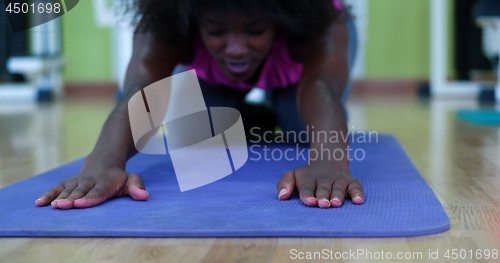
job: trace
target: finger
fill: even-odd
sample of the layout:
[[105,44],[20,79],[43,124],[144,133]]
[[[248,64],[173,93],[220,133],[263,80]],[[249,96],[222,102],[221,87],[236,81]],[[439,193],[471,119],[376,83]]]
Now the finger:
[[64,190],[64,186],[61,184],[59,184],[57,185],[48,191],[35,201],[35,204],[38,206],[45,206],[49,204]]
[[316,187],[316,183],[313,179],[309,178],[306,178],[302,180],[304,181],[299,182],[298,186],[300,199],[305,205],[312,206],[316,206],[318,205],[318,201],[314,196]]
[[363,192],[361,183],[357,180],[353,180],[349,185],[347,191],[351,197],[353,203],[356,204],[362,204],[364,200]]
[[325,181],[318,182],[318,185],[316,189],[316,197],[318,201],[318,206],[322,208],[329,208],[330,206],[330,199],[332,188],[331,189],[333,181],[334,180],[323,180]]
[[280,200],[285,200],[291,197],[295,187],[295,170],[291,170],[293,171],[286,172],[281,178],[277,184],[278,198]]
[[95,186],[84,196],[82,198],[76,199],[73,202],[73,206],[76,208],[86,208],[90,207],[95,206],[107,200],[110,196],[106,194],[106,190],[104,186],[101,185],[103,184],[98,184]]
[[51,202],[52,207],[56,209],[60,208],[58,204],[60,200],[64,199],[69,196],[74,189],[76,189],[77,185],[76,183],[74,184],[73,184],[65,186],[64,190],[62,190],[55,200]]
[[338,180],[336,181],[335,181],[332,187],[330,202],[333,207],[340,207],[344,201],[345,200],[345,196],[347,185],[343,180]]
[[86,184],[81,184],[83,185],[78,185],[78,187],[72,191],[70,195],[64,199],[59,200],[58,203],[59,208],[64,209],[70,209],[74,207],[73,204],[75,199],[77,199],[81,198],[87,194],[93,186],[94,185]]
[[149,195],[149,194],[145,189],[144,183],[142,179],[138,175],[134,174],[129,174],[128,179],[126,183],[126,190],[125,194],[127,194],[131,196],[134,200],[140,201],[144,201],[148,199]]

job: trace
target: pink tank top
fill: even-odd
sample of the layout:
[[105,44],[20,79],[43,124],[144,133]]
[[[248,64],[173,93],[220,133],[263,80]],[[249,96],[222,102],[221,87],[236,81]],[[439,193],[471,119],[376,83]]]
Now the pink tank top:
[[[187,65],[182,65],[190,69],[195,69],[198,77],[213,85],[221,85],[242,90],[248,90],[257,87],[266,90],[276,88],[284,88],[299,81],[302,72],[303,64],[294,62],[290,57],[287,46],[288,40],[288,34],[283,33],[276,39],[268,56],[262,68],[258,81],[254,84],[249,84],[243,81],[233,81],[226,77],[215,60],[210,54],[199,37],[195,38],[195,56],[194,61]],[[342,6],[339,0],[333,0],[334,7],[341,10]]]

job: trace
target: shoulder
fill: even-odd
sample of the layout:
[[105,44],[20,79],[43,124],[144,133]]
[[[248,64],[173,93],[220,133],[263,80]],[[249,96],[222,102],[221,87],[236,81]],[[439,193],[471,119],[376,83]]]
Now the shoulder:
[[312,38],[307,40],[290,38],[288,40],[287,47],[289,55],[292,60],[297,63],[304,63],[307,57],[311,55],[319,52],[324,53],[330,48],[327,47],[342,47],[347,46],[348,38],[348,33],[345,18],[339,18],[333,21],[330,26],[323,31],[323,32]]

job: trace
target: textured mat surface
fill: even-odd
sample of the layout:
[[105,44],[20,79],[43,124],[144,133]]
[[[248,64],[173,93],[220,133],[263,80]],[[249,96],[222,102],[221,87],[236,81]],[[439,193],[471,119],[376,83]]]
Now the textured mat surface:
[[[153,237],[206,237],[261,236],[346,237],[410,236],[437,233],[448,229],[450,222],[442,206],[431,189],[416,169],[394,137],[380,134],[377,143],[350,143],[353,151],[361,147],[366,155],[364,161],[351,161],[351,171],[364,185],[365,201],[364,205],[354,205],[349,199],[339,208],[322,209],[308,207],[302,204],[297,195],[286,201],[277,201],[276,184],[282,174],[291,169],[305,165],[306,160],[286,161],[248,160],[244,166],[233,174],[211,184],[181,193],[168,156],[137,155],[128,164],[128,170],[139,174],[144,180],[151,197],[145,202],[135,201],[129,197],[117,198],[91,209],[56,210],[49,207],[36,207],[33,201],[60,181],[77,173],[81,167],[82,159],[43,174],[0,189],[0,236],[130,236]],[[272,145],[273,149],[292,149],[288,153],[289,159],[298,154],[296,146]],[[249,152],[249,158],[256,159],[258,147]],[[264,154],[262,145],[258,153]],[[359,159],[362,152],[358,151]],[[277,151],[274,156],[279,157]]]
[[459,118],[475,125],[484,126],[496,126],[500,125],[500,111],[492,110],[461,110],[457,112],[458,119]]

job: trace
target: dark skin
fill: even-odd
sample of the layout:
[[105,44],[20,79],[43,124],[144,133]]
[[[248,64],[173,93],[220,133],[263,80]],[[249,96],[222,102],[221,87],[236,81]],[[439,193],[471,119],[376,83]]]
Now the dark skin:
[[[125,83],[125,97],[116,107],[108,118],[93,151],[86,157],[80,173],[63,181],[41,196],[35,203],[39,206],[51,205],[57,209],[85,208],[95,206],[113,197],[130,196],[135,200],[144,201],[149,197],[142,179],[137,175],[125,171],[125,165],[128,159],[137,153],[133,141],[128,116],[128,99],[143,87],[170,76],[175,66],[180,63],[187,64],[194,58],[193,46],[177,45],[171,44],[153,32],[135,32],[133,53],[127,72]],[[298,84],[297,101],[300,117],[304,125],[314,126],[314,130],[347,132],[344,110],[340,99],[347,81],[348,73],[347,59],[348,33],[345,22],[341,18],[329,27],[324,33],[309,41],[298,43],[290,42],[288,46],[290,57],[295,61],[304,64],[302,75]],[[279,29],[269,21],[253,20],[241,15],[231,15],[225,16],[208,16],[200,20],[199,25],[202,40],[210,53],[216,60],[224,73],[229,79],[251,83],[258,77],[260,68],[271,49]],[[363,204],[362,186],[357,179],[351,176],[348,165],[348,158],[339,161],[329,160],[311,160],[310,164],[285,173],[277,184],[278,200],[288,200],[294,191],[298,191],[301,201],[306,205],[324,208],[341,206],[345,198],[350,196],[354,204]],[[322,142],[323,149],[346,149],[347,144],[343,142],[336,143]],[[311,143],[310,148],[320,151],[319,143]]]

